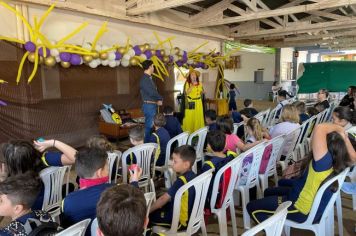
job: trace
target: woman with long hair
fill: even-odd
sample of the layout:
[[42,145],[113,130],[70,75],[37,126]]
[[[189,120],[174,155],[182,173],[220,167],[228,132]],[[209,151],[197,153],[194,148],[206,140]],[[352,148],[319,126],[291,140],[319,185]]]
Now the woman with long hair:
[[184,86],[185,102],[185,107],[183,123],[182,129],[191,133],[205,126],[204,120],[203,101],[203,96],[204,90],[202,84],[199,80],[200,72],[192,69],[190,69],[187,78],[186,82]]
[[[280,187],[266,189],[264,193],[264,198],[248,203],[247,209],[251,217],[258,223],[262,222],[272,214],[282,202],[288,201],[292,201],[292,205],[288,210],[287,219],[300,223],[304,222],[307,218],[311,210],[314,199],[320,186],[328,180],[342,172],[346,168],[356,161],[356,152],[344,130],[341,126],[329,123],[324,123],[316,126],[312,137],[312,150],[308,164],[300,177],[289,182],[293,182],[288,186],[283,184],[279,185]],[[317,211],[315,221],[319,221],[333,193],[338,190],[340,186],[333,185],[325,191]]]

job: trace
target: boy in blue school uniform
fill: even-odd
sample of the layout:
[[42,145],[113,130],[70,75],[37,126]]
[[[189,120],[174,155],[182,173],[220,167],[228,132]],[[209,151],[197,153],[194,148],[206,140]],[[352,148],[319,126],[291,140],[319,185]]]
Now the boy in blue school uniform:
[[0,216],[10,217],[12,220],[9,224],[0,230],[0,235],[5,236],[10,236],[21,235],[25,236],[30,235],[32,231],[42,224],[48,224],[52,223],[54,233],[59,226],[53,222],[51,217],[47,212],[40,210],[32,210],[31,207],[34,203],[41,188],[41,181],[37,173],[31,172],[27,172],[24,174],[20,174],[8,177],[2,182],[0,182]]
[[154,130],[155,130],[151,135],[149,139],[149,143],[157,143],[158,145],[158,155],[156,152],[156,166],[161,166],[165,164],[165,159],[167,143],[169,142],[170,138],[170,136],[168,132],[164,127],[165,123],[166,125],[166,120],[163,114],[156,114],[154,117]]
[[[179,176],[172,186],[168,191],[160,197],[157,201],[152,204],[150,211],[150,221],[152,225],[156,225],[170,227],[172,221],[174,205],[174,201],[175,195],[179,188],[190,181],[196,177],[196,174],[192,170],[192,166],[194,165],[196,158],[196,154],[194,148],[188,145],[184,145],[175,149],[173,153],[173,164],[172,168]],[[181,229],[186,228],[188,223],[194,202],[195,194],[194,188],[190,188],[189,190],[184,193],[187,197],[186,198],[182,197],[182,204],[179,221],[179,228]]]
[[215,110],[209,109],[211,110],[207,110],[204,115],[205,116],[205,120],[206,124],[209,126],[209,131],[217,130],[218,128],[216,122],[217,115]]
[[[129,130],[129,137],[130,141],[133,146],[137,146],[143,144],[144,144],[144,127],[142,126],[135,126]],[[126,157],[126,162],[128,166],[133,164],[137,164],[136,158],[134,153],[129,153],[131,154]]]
[[[113,185],[108,183],[109,178],[107,156],[107,152],[98,148],[88,148],[86,147],[77,153],[75,163],[75,167],[77,174],[80,178],[80,189],[69,194],[65,198],[62,203],[62,224],[64,227],[68,227],[85,219],[89,218],[93,220],[96,216],[96,206],[102,192]],[[138,180],[142,171],[139,167],[131,174],[130,183],[138,188]],[[91,231],[87,230],[87,234]]]
[[210,202],[214,180],[216,174],[219,170],[221,168],[235,157],[237,156],[236,153],[229,152],[225,155],[224,150],[226,143],[226,137],[224,133],[219,130],[215,130],[217,131],[212,131],[208,132],[207,137],[207,149],[212,155],[205,157],[206,161],[203,164],[201,172],[203,173],[211,169],[215,169],[210,184],[205,205],[205,209],[210,209]]
[[171,138],[172,138],[182,133],[183,132],[181,126],[181,125],[178,120],[173,114],[173,110],[172,107],[168,106],[165,106],[163,109],[163,113],[166,119],[166,123],[164,126],[164,127],[168,132]]

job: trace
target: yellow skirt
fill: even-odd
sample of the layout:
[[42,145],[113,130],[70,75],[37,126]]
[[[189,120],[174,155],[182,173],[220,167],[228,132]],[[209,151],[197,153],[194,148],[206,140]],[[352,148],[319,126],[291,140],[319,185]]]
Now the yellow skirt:
[[[202,101],[201,99],[193,101],[195,102],[195,109],[185,109],[185,116],[184,116],[182,129],[187,132],[192,133],[197,130],[205,126],[205,123],[203,111],[203,106]],[[188,106],[188,104],[185,105]]]

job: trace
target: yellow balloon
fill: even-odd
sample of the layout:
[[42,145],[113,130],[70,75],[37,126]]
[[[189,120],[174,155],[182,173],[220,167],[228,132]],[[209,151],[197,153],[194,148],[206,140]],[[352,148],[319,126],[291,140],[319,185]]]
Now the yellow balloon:
[[119,47],[118,50],[119,53],[123,55],[124,54],[125,54],[126,49],[123,47]]
[[156,51],[155,50],[151,50],[151,54],[154,55],[156,55]]
[[44,62],[44,58],[41,56],[39,56],[39,64],[43,64]]
[[145,49],[148,50],[150,49],[150,44],[146,43],[147,44],[144,44]]
[[145,45],[139,45],[139,47],[142,53],[143,52],[146,50]]
[[92,61],[93,59],[94,58],[90,55],[84,55],[83,58],[84,62],[88,63]]
[[129,60],[131,61],[129,61],[131,66],[136,66],[138,63],[139,62],[137,58],[134,57]]
[[164,56],[163,58],[163,62],[166,63],[168,63],[170,60],[169,56]]
[[61,65],[63,68],[69,68],[71,66],[70,62],[63,62],[62,60]]
[[100,55],[99,54],[96,50],[93,51],[94,55],[92,56],[94,59],[98,59]]
[[175,54],[178,55],[180,52],[180,48],[176,47],[173,49],[175,50]]
[[48,57],[45,59],[45,65],[51,67],[55,65],[56,63],[56,61],[54,57],[52,56]]
[[29,53],[28,58],[29,61],[33,63],[35,62],[35,53]]
[[108,53],[104,52],[105,53],[100,53],[100,59],[105,60],[108,58]]

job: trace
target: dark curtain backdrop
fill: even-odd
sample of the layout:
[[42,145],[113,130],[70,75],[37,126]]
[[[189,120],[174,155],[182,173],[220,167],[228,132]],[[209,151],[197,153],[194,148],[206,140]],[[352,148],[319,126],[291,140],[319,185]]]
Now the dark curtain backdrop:
[[[141,107],[141,97],[139,91],[139,81],[143,71],[138,67],[125,68],[121,67],[113,68],[100,66],[96,69],[92,69],[86,65],[74,66],[68,69],[64,69],[58,64],[51,68],[42,65],[31,83],[27,85],[27,79],[32,72],[33,64],[26,61],[20,84],[16,85],[17,70],[24,51],[21,47],[0,41],[0,78],[9,82],[8,84],[0,84],[0,99],[9,105],[0,107],[0,143],[13,139],[35,139],[39,137],[59,139],[74,146],[83,145],[86,139],[94,134],[98,134],[98,123],[99,111],[104,103],[110,103],[117,109],[132,109]],[[164,96],[164,105],[173,105],[174,101],[173,95],[174,83],[173,68],[169,68],[170,76],[165,82],[155,79],[159,92]]]

